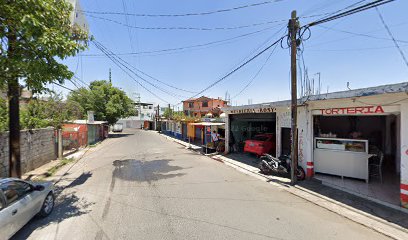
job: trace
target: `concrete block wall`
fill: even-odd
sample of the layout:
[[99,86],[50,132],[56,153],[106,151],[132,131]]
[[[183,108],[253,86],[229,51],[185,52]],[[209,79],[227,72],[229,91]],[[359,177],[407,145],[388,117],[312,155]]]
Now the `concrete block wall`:
[[[56,159],[56,152],[54,132],[54,128],[47,128],[43,129],[26,130],[21,131],[20,135],[21,151],[21,169],[22,173],[25,173],[35,169],[51,161],[52,160]],[[9,148],[8,137],[8,132],[0,133],[0,177],[7,177],[8,175]]]

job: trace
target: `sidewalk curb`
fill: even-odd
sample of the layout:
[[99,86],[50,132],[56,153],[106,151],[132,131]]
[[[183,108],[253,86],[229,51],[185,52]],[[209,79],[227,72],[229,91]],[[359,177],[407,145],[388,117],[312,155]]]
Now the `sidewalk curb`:
[[[393,239],[404,240],[408,239],[408,230],[402,227],[378,217],[372,215],[339,202],[299,186],[293,186],[289,185],[290,181],[284,178],[268,176],[259,173],[257,169],[251,166],[246,165],[239,162],[220,155],[213,155],[208,157],[223,163],[239,171],[271,184],[294,195],[348,219],[354,222],[369,228],[386,236],[393,238]],[[171,140],[179,144],[189,147],[191,145],[180,140],[173,138],[170,136],[163,135],[166,139]]]
[[[245,171],[255,174],[260,178],[294,195],[302,198],[312,203],[344,217],[357,223],[367,227],[380,233],[392,238],[404,240],[408,239],[408,230],[393,223],[388,222],[380,218],[364,212],[319,194],[311,191],[299,186],[294,186],[286,185],[276,182],[270,180],[272,179],[241,165],[245,164],[237,164],[238,162],[219,155],[212,158],[220,158],[224,163],[227,162],[231,166],[235,168],[240,168]],[[278,177],[270,177],[273,179],[282,180]]]

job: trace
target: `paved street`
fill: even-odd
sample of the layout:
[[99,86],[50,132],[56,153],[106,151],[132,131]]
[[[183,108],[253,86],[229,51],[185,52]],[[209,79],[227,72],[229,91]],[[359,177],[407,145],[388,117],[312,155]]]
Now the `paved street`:
[[52,215],[45,219],[34,219],[17,234],[14,239],[200,239],[371,239],[387,239],[383,235],[353,222],[257,179],[237,171],[219,162],[185,149],[180,145],[168,140],[156,133],[139,130],[128,130],[127,132],[107,140],[73,166],[58,185],[60,191],[57,205]]

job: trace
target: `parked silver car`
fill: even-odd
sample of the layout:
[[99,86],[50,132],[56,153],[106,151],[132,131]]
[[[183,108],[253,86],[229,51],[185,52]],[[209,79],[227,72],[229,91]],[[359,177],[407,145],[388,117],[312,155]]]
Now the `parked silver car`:
[[32,218],[36,215],[43,217],[48,216],[52,211],[54,207],[54,188],[52,182],[30,182],[19,179],[11,178],[7,178],[5,179],[0,179],[0,239],[8,239],[11,237],[20,229]]

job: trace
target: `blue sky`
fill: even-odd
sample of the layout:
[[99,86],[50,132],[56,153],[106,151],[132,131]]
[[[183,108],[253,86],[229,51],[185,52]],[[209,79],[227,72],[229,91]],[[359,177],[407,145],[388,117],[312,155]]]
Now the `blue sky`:
[[[357,0],[283,0],[278,2],[255,7],[204,16],[177,17],[161,17],[153,18],[128,16],[128,25],[144,27],[196,27],[203,28],[232,27],[278,20],[278,22],[240,29],[203,31],[191,30],[145,30],[130,28],[107,21],[87,16],[91,33],[95,38],[112,52],[121,53],[150,51],[194,45],[227,39],[260,30],[261,32],[219,44],[163,54],[122,55],[121,57],[135,67],[162,81],[177,87],[193,91],[200,91],[227,73],[249,56],[253,55],[265,42],[271,43],[284,34],[285,26],[292,10],[297,10],[299,16],[307,16],[333,12],[357,2]],[[311,36],[304,44],[304,59],[310,78],[317,77],[316,73],[321,72],[322,92],[346,90],[349,81],[351,89],[408,81],[408,69],[384,28],[374,8],[354,15],[311,28]],[[96,0],[81,2],[84,10],[101,12],[105,11],[124,12],[123,1],[128,13],[165,14],[173,14],[210,11],[261,2],[262,0],[133,0]],[[159,100],[141,87],[106,57],[89,55],[102,53],[92,45],[87,51],[81,53],[85,56],[70,58],[63,61],[85,82],[107,78],[111,67],[113,84],[130,94],[137,92],[141,94],[142,101],[164,104],[177,104],[182,99],[169,95],[141,81],[141,83],[166,101]],[[248,88],[232,100],[233,104],[247,104],[249,98],[254,103],[290,99],[290,60],[289,51],[278,46],[259,74]],[[224,97],[227,90],[232,98],[243,89],[264,64],[270,53],[269,51],[245,67],[203,94],[212,97]],[[408,8],[408,1],[396,0],[379,8],[396,39],[408,41],[408,21],[405,16]],[[190,97],[195,94],[175,90],[151,79],[152,83],[174,94]],[[127,23],[124,15],[95,15],[124,23]],[[378,39],[348,34],[337,30],[366,34],[385,39]],[[320,17],[300,18],[300,24],[304,25]],[[402,50],[408,55],[408,43],[400,43]],[[72,84],[67,81],[66,86],[74,88]]]

